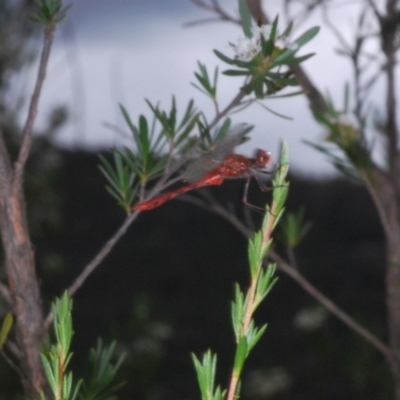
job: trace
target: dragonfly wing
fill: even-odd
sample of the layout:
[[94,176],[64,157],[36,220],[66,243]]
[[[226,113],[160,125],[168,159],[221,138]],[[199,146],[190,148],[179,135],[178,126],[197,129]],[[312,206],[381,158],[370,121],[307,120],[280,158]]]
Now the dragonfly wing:
[[249,139],[247,134],[253,127],[252,125],[245,123],[240,123],[233,126],[227,133],[225,137],[218,141],[215,144],[211,154],[211,158],[217,162],[220,161],[222,162],[229,154],[233,153],[235,148],[245,142]]
[[240,123],[233,126],[222,139],[218,140],[210,150],[195,161],[191,163],[183,174],[183,179],[189,182],[192,182],[202,178],[221,163],[228,155],[233,153],[235,148],[236,147],[248,140],[247,134],[253,127],[252,125],[245,123]]
[[182,176],[183,180],[190,182],[192,182],[202,178],[210,171],[215,167],[215,162],[213,162],[211,155],[207,153],[195,161],[190,164],[184,172]]

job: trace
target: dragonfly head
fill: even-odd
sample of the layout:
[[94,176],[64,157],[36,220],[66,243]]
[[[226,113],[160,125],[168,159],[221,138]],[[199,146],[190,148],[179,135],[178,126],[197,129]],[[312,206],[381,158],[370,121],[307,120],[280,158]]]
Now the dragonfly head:
[[257,168],[264,168],[270,165],[272,161],[272,158],[271,153],[261,149],[259,149],[256,151],[255,158],[255,164]]

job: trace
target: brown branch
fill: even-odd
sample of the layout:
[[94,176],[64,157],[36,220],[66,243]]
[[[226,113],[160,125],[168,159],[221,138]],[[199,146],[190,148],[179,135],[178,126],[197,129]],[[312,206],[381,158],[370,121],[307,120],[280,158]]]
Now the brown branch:
[[3,132],[0,128],[0,195],[3,199],[5,195],[6,197],[11,196],[11,185],[13,174],[13,172],[10,158],[7,150],[6,145],[4,139]]
[[[7,363],[19,376],[22,382],[28,382],[28,380],[26,376],[23,372],[14,362],[5,352],[4,350],[2,351],[0,351],[1,354],[4,359]],[[10,348],[11,346],[8,340],[7,345],[7,347]],[[15,344],[14,347],[16,348]]]
[[381,15],[379,12],[379,11],[376,5],[373,0],[367,0],[368,5],[369,4],[378,20],[380,20],[382,16]]
[[54,37],[55,25],[53,24],[47,24],[44,33],[44,42],[39,65],[37,78],[31,99],[27,119],[22,134],[22,141],[17,161],[15,162],[15,166],[13,186],[13,195],[16,196],[16,194],[20,189],[22,182],[23,170],[28,158],[31,147],[34,123],[37,115],[39,99],[45,78],[49,57]]
[[397,32],[396,7],[393,1],[388,1],[387,6],[387,15],[380,20],[381,26],[382,49],[386,57],[387,62],[386,75],[387,84],[386,101],[386,121],[385,134],[388,141],[387,150],[387,155],[389,162],[389,167],[392,174],[392,178],[395,183],[397,189],[399,188],[398,183],[399,164],[398,145],[397,105],[395,82],[396,52],[395,44]]
[[205,2],[201,0],[191,0],[192,2],[200,8],[202,8],[206,10],[214,13],[218,15],[220,21],[224,21],[240,23],[240,20],[233,17],[228,14],[220,5],[218,0],[211,0],[211,4]]
[[393,355],[389,347],[385,345],[385,344],[369,331],[358,323],[348,314],[341,309],[331,300],[311,284],[301,273],[286,262],[274,251],[270,251],[269,258],[278,264],[279,268],[289,276],[309,294],[346,325],[372,345],[383,354],[389,363],[390,365],[393,360]]
[[240,105],[241,101],[246,95],[244,92],[240,91],[230,103],[223,110],[216,114],[216,115],[212,121],[209,125],[210,129],[217,125],[217,124],[223,117],[228,115],[231,110]]
[[[81,273],[76,277],[74,281],[67,289],[68,293],[72,297],[79,289],[105,258],[112,250],[139,214],[139,212],[134,212],[128,216],[119,228],[94,257],[83,269]],[[182,177],[171,178],[184,164],[189,158],[183,157],[171,166],[167,166],[163,175],[149,193],[146,199],[144,198],[140,200],[145,200],[151,198],[159,193],[163,190],[168,187],[181,178]],[[47,331],[53,319],[51,311],[47,316],[44,325],[45,326],[44,333]]]
[[[352,330],[362,337],[384,355],[391,365],[393,362],[393,355],[389,347],[385,345],[382,341],[354,320],[351,316],[341,309],[331,300],[311,284],[301,273],[282,258],[274,251],[270,251],[268,257],[279,265],[277,266],[290,277],[310,295]],[[238,218],[219,204],[214,202],[211,204],[196,202],[199,205],[221,216],[229,222],[247,238],[251,237],[252,231],[245,226]]]
[[75,280],[71,286],[67,289],[70,296],[73,296],[86,280],[88,277],[103,260],[107,256],[117,243],[121,237],[125,234],[131,223],[135,220],[139,213],[135,211],[135,213],[129,215],[121,226],[96,255],[85,267]]
[[[139,213],[135,212],[127,217],[120,227],[95,256],[84,268],[74,281],[67,289],[68,292],[71,297],[75,294],[88,278],[100,264],[104,259],[108,255],[118,242],[120,238],[124,235],[131,224],[136,218]],[[53,319],[51,311],[47,316],[44,325],[45,327],[45,331],[47,331]]]
[[12,306],[12,299],[11,294],[7,286],[4,284],[0,282],[0,296],[7,302],[9,306]]
[[[6,146],[3,134],[3,132],[0,128],[0,199],[4,199],[3,195],[5,197],[11,196],[11,182],[13,174],[11,162]],[[0,294],[10,307],[13,307],[13,301],[11,293],[8,287],[4,284],[0,282]]]

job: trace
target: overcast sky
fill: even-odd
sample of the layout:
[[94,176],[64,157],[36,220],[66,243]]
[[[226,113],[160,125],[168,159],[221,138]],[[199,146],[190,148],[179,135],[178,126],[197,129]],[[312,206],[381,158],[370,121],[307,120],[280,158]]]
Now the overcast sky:
[[[189,99],[194,98],[199,109],[205,111],[211,120],[213,116],[212,103],[189,83],[194,81],[193,73],[198,60],[207,65],[211,71],[219,64],[221,70],[227,69],[214,55],[212,50],[217,49],[228,55],[233,55],[228,42],[235,42],[243,35],[240,27],[227,23],[211,23],[188,28],[183,24],[197,19],[212,16],[186,0],[75,0],[66,20],[59,29],[52,55],[40,109],[42,123],[51,105],[66,104],[71,111],[71,121],[58,137],[58,141],[64,145],[94,147],[126,144],[122,136],[105,127],[104,122],[112,123],[127,131],[125,124],[119,112],[118,104],[122,102],[135,122],[140,114],[152,117],[144,98],[154,103],[159,102],[162,108],[169,109],[172,95],[177,97],[178,109],[182,112]],[[255,125],[251,142],[245,144],[240,152],[250,154],[255,147],[265,148],[276,155],[280,140],[286,139],[290,145],[293,168],[316,175],[333,171],[323,157],[302,143],[304,139],[319,141],[323,138],[323,129],[312,121],[305,98],[299,96],[291,99],[264,101],[268,107],[293,119],[289,120],[280,118],[254,104],[250,109],[232,116],[233,122],[247,122]],[[325,27],[315,40],[306,45],[304,52],[317,52],[315,56],[303,65],[317,85],[325,93],[329,90],[333,97],[341,104],[344,82],[350,78],[348,61],[335,56],[332,36]],[[221,76],[219,87],[220,106],[227,104],[237,92],[241,84],[241,79]],[[350,35],[355,23],[355,13],[339,8],[333,16],[340,30]],[[279,12],[281,0],[264,1],[264,8],[272,18]],[[317,15],[300,26],[294,34],[294,38],[312,26],[321,24],[321,15]],[[237,15],[237,0],[220,0],[231,14]],[[24,86],[27,90],[32,85],[35,72],[32,70]]]

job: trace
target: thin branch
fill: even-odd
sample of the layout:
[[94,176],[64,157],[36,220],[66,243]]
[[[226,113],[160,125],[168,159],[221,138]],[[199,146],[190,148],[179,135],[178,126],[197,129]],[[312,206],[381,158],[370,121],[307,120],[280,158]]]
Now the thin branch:
[[13,173],[11,162],[8,151],[6,146],[2,129],[0,129],[0,194],[3,199],[11,196],[11,185]]
[[[300,65],[296,65],[291,68],[296,78],[302,87],[311,106],[317,110],[324,112],[326,111],[325,102],[322,95],[306,73],[304,71]],[[200,7],[216,13],[219,17],[225,21],[230,21],[240,26],[240,21],[231,17],[222,9],[217,0],[211,0],[213,5],[210,5],[201,0],[192,0],[193,3]],[[270,23],[270,19],[262,9],[260,0],[247,0],[250,11],[255,21],[261,20],[265,23]],[[235,106],[234,104],[233,107],[223,111],[222,114]]]
[[0,282],[0,296],[7,302],[9,306],[12,306],[12,299],[11,294],[7,286],[4,284]]
[[[4,351],[1,351],[0,353],[9,366],[18,374],[21,380],[22,381],[29,382],[28,378],[27,377],[23,372],[14,362]],[[7,347],[11,348],[11,346],[8,340],[7,345]],[[18,346],[12,345],[16,348]]]
[[221,18],[206,18],[202,19],[191,21],[188,22],[183,25],[185,27],[193,27],[198,25],[202,25],[212,23],[221,22]]
[[15,166],[13,188],[13,196],[15,196],[21,187],[24,167],[27,161],[31,147],[34,123],[37,115],[39,99],[45,78],[49,57],[54,37],[55,25],[53,24],[47,24],[44,33],[44,42],[39,65],[37,79],[35,85],[34,91],[32,95],[29,107],[28,115],[22,134],[22,142],[17,161],[16,161]]
[[334,34],[346,53],[350,55],[350,54],[354,53],[353,52],[351,45],[346,41],[344,34],[343,36],[340,30],[336,28],[335,24],[331,22],[330,18],[328,16],[327,8],[327,4],[323,2],[322,5],[322,13],[323,19],[325,23],[332,32]]
[[382,16],[379,12],[379,11],[376,5],[373,0],[367,0],[368,5],[369,4],[378,20],[381,20]]
[[[67,290],[71,297],[76,293],[86,280],[95,270],[115,246],[139,214],[139,212],[134,212],[127,217],[120,227],[93,258],[84,268]],[[184,158],[175,163],[161,179],[157,183],[153,189],[149,193],[148,198],[154,196],[177,180],[179,178],[168,180],[167,184],[165,181],[181,167],[185,161]],[[44,325],[44,332],[47,331],[53,319],[51,311],[47,316]]]
[[[10,196],[12,176],[13,175],[11,162],[6,146],[4,139],[3,132],[0,128],[0,196],[3,200]],[[3,299],[12,307],[13,303],[11,293],[8,287],[4,284],[0,282],[0,294]]]
[[218,0],[211,0],[211,4],[205,2],[201,0],[191,0],[192,2],[200,8],[202,8],[206,10],[214,13],[218,15],[220,21],[226,21],[231,22],[240,23],[240,20],[233,17],[228,14],[220,5]]
[[109,129],[120,136],[124,139],[129,139],[127,140],[133,141],[132,138],[132,134],[129,133],[118,126],[111,123],[107,121],[105,121],[101,124],[106,128]]
[[217,123],[233,109],[239,105],[240,105],[241,101],[246,95],[244,92],[240,91],[230,103],[221,112],[217,113],[213,120],[212,121],[209,126],[210,129],[217,125]]
[[86,280],[88,277],[110,252],[119,240],[126,232],[130,225],[135,220],[139,213],[135,212],[127,217],[121,226],[116,232],[106,243],[103,247],[89,263],[85,267],[75,280],[71,286],[67,289],[70,296],[73,296]]
[[294,280],[309,294],[346,325],[372,345],[383,354],[390,364],[393,362],[393,355],[389,347],[387,346],[379,339],[369,331],[356,322],[352,317],[341,309],[327,297],[310,283],[300,272],[287,263],[275,252],[271,251],[268,256],[278,264],[279,268]]
[[369,94],[371,90],[375,84],[381,76],[381,71],[383,71],[384,70],[384,66],[382,66],[380,71],[379,71],[374,75],[366,82],[361,86],[360,90],[362,91],[364,99],[365,98],[369,95]]
[[[120,238],[124,235],[131,224],[136,218],[140,213],[136,212],[129,215],[125,220],[120,227],[95,256],[84,268],[67,290],[71,298],[78,290],[104,259],[111,251],[118,242]],[[47,331],[53,319],[51,311],[46,318],[44,325],[45,327],[44,331]]]
[[387,155],[389,162],[389,166],[396,189],[399,190],[398,175],[400,167],[400,163],[398,150],[398,138],[397,109],[397,102],[395,85],[396,85],[395,71],[396,65],[396,56],[395,45],[397,32],[396,7],[395,2],[389,0],[386,5],[386,16],[380,18],[382,45],[382,49],[387,61],[386,76],[387,83],[386,102],[386,126],[384,132],[388,140]]
[[[296,269],[285,261],[274,251],[269,251],[269,258],[278,264],[279,268],[295,281],[309,294],[346,325],[372,345],[383,354],[386,359],[391,363],[393,362],[393,355],[389,347],[385,345],[382,341],[358,323],[348,314],[341,309],[331,300],[316,288]],[[252,235],[252,231],[245,226],[237,217],[228,211],[218,203],[208,204],[208,209],[221,216],[229,222],[245,236],[248,238]],[[201,206],[205,206],[205,202],[203,205],[197,203]]]

